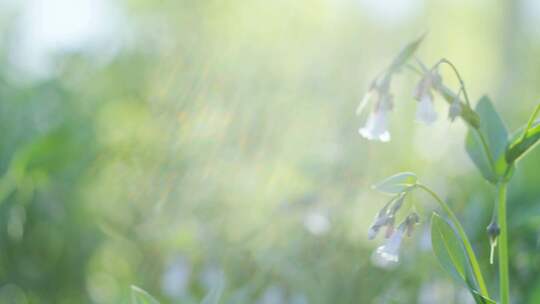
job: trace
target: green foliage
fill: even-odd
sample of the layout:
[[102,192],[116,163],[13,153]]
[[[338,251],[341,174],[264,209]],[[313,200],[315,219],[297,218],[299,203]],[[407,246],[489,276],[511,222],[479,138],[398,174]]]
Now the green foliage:
[[417,182],[417,178],[415,174],[410,172],[401,172],[403,173],[398,173],[385,179],[377,184],[373,185],[373,188],[381,192],[391,194],[397,194],[401,193],[414,186]]
[[477,291],[473,290],[472,292],[474,300],[475,300],[477,304],[497,304],[497,302],[478,293]]
[[532,149],[540,140],[540,121],[534,121],[536,117],[540,111],[540,105],[538,105],[533,112],[527,124],[516,132],[514,134],[510,140],[506,153],[506,161],[511,164],[515,162],[526,153]]
[[480,129],[469,129],[466,139],[466,150],[469,156],[480,172],[485,179],[493,183],[497,183],[505,173],[508,167],[504,155],[508,140],[508,132],[502,120],[488,97],[484,96],[478,102],[475,110],[480,116]]
[[455,281],[466,286],[477,303],[495,303],[492,301],[477,292],[477,287],[472,274],[472,269],[464,249],[462,241],[451,226],[445,220],[435,213],[434,213],[431,219],[431,236],[432,246],[434,253],[442,267],[446,271],[453,277]]
[[470,284],[472,280],[470,267],[463,248],[462,242],[448,223],[438,215],[434,213],[431,219],[431,238],[433,250],[441,265],[457,282]]
[[499,159],[505,151],[508,138],[508,133],[505,125],[488,96],[483,96],[478,102],[475,109],[481,119],[481,124],[480,131],[487,136],[487,142],[493,158],[495,160]]
[[136,286],[132,285],[131,288],[131,292],[132,304],[159,304],[159,301],[158,301],[147,292],[144,290]]

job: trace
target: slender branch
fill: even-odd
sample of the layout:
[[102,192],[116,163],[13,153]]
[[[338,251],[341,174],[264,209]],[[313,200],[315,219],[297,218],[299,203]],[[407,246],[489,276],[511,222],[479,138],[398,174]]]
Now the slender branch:
[[497,189],[498,187],[498,216],[500,228],[499,245],[499,280],[500,298],[501,304],[510,304],[509,289],[509,278],[508,255],[508,236],[506,208],[506,193],[507,183],[499,183]]
[[447,58],[443,58],[434,66],[438,66],[438,65],[443,63],[449,65],[453,70],[460,83],[460,85],[462,89],[464,94],[465,100],[468,106],[472,106],[471,105],[466,88],[465,89],[465,84],[458,70],[453,63],[446,59]]
[[469,258],[473,271],[475,277],[480,289],[480,294],[486,297],[490,297],[477,259],[473,249],[464,229],[461,224],[459,220],[451,209],[446,202],[445,202],[433,191],[425,185],[418,183],[417,186],[425,191],[432,196],[435,200],[443,209],[446,212],[464,243],[465,249]]

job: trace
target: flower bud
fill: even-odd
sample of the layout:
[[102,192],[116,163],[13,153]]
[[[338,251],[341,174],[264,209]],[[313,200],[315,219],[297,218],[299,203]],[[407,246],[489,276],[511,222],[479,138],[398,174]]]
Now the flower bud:
[[393,199],[388,202],[385,205],[377,214],[373,222],[368,231],[368,239],[372,240],[376,237],[380,229],[381,228],[388,224],[389,219],[388,210],[388,209],[390,205],[393,201]]
[[498,239],[498,237],[500,233],[500,228],[498,224],[498,222],[496,218],[495,217],[487,227],[486,229],[489,237],[490,245],[490,264],[493,264],[494,256],[494,250],[497,245]]
[[393,215],[389,217],[386,225],[387,227],[385,235],[385,238],[389,238],[394,232],[395,218]]
[[409,214],[404,222],[405,226],[406,226],[407,236],[410,238],[414,230],[415,225],[419,223],[420,219],[417,213],[416,212],[412,212],[414,213]]
[[394,201],[391,208],[390,209],[389,214],[393,216],[394,215],[397,213],[403,204],[405,196],[405,194],[402,194]]
[[454,99],[449,108],[448,116],[451,121],[453,122],[457,117],[461,115],[462,111],[461,104],[459,98],[459,93]]

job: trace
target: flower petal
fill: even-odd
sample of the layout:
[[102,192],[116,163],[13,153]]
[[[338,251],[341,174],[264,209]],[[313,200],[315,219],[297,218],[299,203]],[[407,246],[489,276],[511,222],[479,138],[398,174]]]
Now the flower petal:
[[430,125],[434,123],[437,119],[438,115],[433,106],[433,102],[430,94],[427,94],[423,96],[422,97],[418,103],[416,114],[416,120],[425,124]]

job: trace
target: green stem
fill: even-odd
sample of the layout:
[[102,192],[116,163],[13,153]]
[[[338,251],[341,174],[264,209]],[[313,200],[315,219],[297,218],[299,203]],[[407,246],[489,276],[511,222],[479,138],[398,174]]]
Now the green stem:
[[508,231],[507,226],[506,203],[506,195],[507,183],[498,183],[498,218],[500,227],[499,246],[499,280],[500,298],[501,304],[510,304],[509,289],[509,278],[508,255]]
[[462,89],[464,94],[465,100],[468,106],[470,106],[471,105],[465,85],[463,80],[458,70],[452,62],[444,58],[439,61],[439,62],[436,66],[442,63],[444,63],[450,66],[453,70],[460,83],[461,89]]
[[447,214],[457,231],[463,241],[465,249],[469,258],[473,271],[475,277],[480,289],[480,294],[484,296],[489,298],[489,294],[477,259],[473,249],[464,229],[456,216],[447,203],[442,200],[436,193],[426,186],[422,184],[417,184],[417,186],[425,191],[432,196],[435,200],[443,209]]
[[521,141],[525,140],[528,131],[531,127],[536,117],[540,111],[540,104],[538,104],[530,117],[526,127],[523,132],[523,134],[521,138]]
[[418,75],[421,76],[423,75],[423,72],[417,69],[417,68],[410,64],[408,64],[404,66]]

